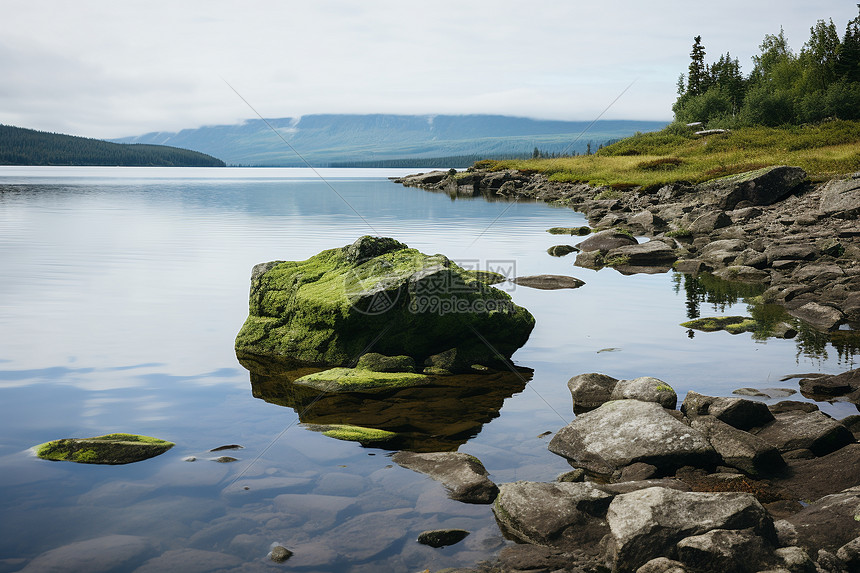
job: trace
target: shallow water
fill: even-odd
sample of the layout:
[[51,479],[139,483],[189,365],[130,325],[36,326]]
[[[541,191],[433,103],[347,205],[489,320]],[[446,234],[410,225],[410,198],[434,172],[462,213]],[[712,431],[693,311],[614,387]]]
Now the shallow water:
[[[569,468],[566,461],[546,451],[549,435],[573,418],[566,379],[583,372],[602,372],[618,378],[656,376],[673,386],[681,398],[689,390],[728,396],[735,388],[797,388],[797,381],[779,378],[797,372],[839,373],[854,366],[853,350],[799,340],[754,340],[750,334],[697,333],[691,338],[679,324],[689,317],[683,277],[674,273],[624,276],[608,268],[597,272],[573,267],[574,256],[551,258],[545,249],[580,239],[546,234],[548,227],[586,225],[584,218],[571,210],[532,203],[459,199],[399,186],[384,178],[402,171],[322,170],[325,181],[306,169],[0,168],[0,405],[0,573],[63,563],[71,571],[252,571],[284,568],[265,559],[272,543],[282,543],[296,553],[287,563],[293,571],[414,571],[468,565],[493,556],[504,544],[488,507],[448,501],[440,484],[391,463],[387,451],[333,439],[300,425],[298,413],[262,390],[253,395],[250,373],[237,362],[232,342],[246,316],[250,270],[256,262],[304,259],[324,249],[347,245],[363,234],[391,236],[426,253],[442,253],[467,266],[519,275],[567,273],[587,282],[577,290],[542,291],[502,285],[538,319],[530,341],[513,356],[516,364],[534,369],[528,384],[477,402],[467,413],[459,450],[480,457],[494,481],[549,480]],[[92,436],[119,431],[156,436],[178,444],[163,456],[127,466],[91,466],[38,460],[28,448],[55,438]],[[414,542],[420,531],[445,527],[466,528],[473,534],[452,548],[432,549]],[[730,304],[699,302],[700,315],[747,314],[745,302]],[[858,411],[852,404],[822,404],[837,419]],[[357,415],[350,406],[327,405],[319,416]],[[242,444],[243,449],[212,453],[207,450],[226,444]],[[239,458],[230,464],[210,461],[221,454]]]

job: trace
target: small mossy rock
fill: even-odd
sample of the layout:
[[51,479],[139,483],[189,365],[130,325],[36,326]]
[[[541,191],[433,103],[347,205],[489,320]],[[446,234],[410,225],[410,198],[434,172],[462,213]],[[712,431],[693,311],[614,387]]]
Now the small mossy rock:
[[471,533],[469,531],[460,529],[443,529],[441,530],[432,530],[424,531],[419,534],[417,539],[418,543],[432,547],[437,548],[453,545],[461,541]]
[[280,545],[273,547],[269,555],[271,560],[277,563],[283,563],[293,555],[293,552],[286,548]]
[[351,392],[376,392],[393,389],[406,388],[427,384],[432,381],[432,377],[425,374],[405,372],[379,372],[355,368],[333,368],[298,378],[294,383],[300,386],[308,386],[324,392],[334,393]]
[[552,256],[556,257],[560,257],[565,256],[573,252],[577,252],[579,250],[575,247],[570,245],[557,245],[551,247],[547,249],[547,253]]
[[694,319],[680,324],[681,327],[707,332],[712,332],[721,330],[725,330],[733,334],[738,334],[744,332],[753,332],[758,324],[752,318],[740,316],[729,316],[725,317],[710,317]]
[[398,433],[380,429],[363,427],[345,424],[307,424],[304,426],[311,430],[320,432],[327,436],[340,440],[358,442],[363,445],[390,442],[394,440],[398,437]]
[[575,235],[582,236],[589,235],[591,231],[590,227],[586,226],[581,226],[579,227],[554,227],[547,230],[548,233],[555,235],[567,234],[568,235]]
[[155,438],[138,435],[117,433],[89,438],[71,438],[56,440],[35,447],[36,454],[39,458],[55,461],[70,461],[80,463],[114,465],[121,465],[140,461],[160,455],[173,447],[174,443]]
[[396,372],[411,373],[415,373],[415,362],[410,356],[387,356],[377,353],[368,353],[361,356],[358,361],[356,368],[375,372],[382,372],[391,373]]
[[472,364],[499,365],[526,342],[534,326],[534,317],[526,310],[514,304],[507,293],[486,284],[442,255],[429,256],[392,239],[363,237],[346,247],[324,251],[306,261],[265,263],[256,267],[252,273],[248,318],[236,338],[236,352],[291,361],[304,365],[347,366],[369,349],[390,356],[406,355],[422,365],[426,358],[454,347]]

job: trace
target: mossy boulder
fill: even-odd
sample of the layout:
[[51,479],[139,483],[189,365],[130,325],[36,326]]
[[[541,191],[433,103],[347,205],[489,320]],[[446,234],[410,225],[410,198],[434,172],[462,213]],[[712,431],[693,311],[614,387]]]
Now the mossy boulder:
[[116,465],[126,464],[144,460],[160,455],[173,447],[174,443],[146,436],[119,433],[87,438],[71,438],[55,440],[36,446],[35,451],[37,456],[43,459],[55,461],[70,461],[80,463]]
[[398,437],[398,433],[375,428],[370,428],[345,424],[330,424],[320,425],[310,424],[306,426],[312,430],[320,432],[329,437],[341,440],[358,442],[364,445],[374,445],[391,441]]
[[680,324],[680,326],[691,329],[709,332],[724,330],[732,334],[739,334],[745,332],[755,332],[758,323],[752,318],[740,316],[728,316],[726,317],[712,317],[700,318],[685,322]]
[[306,261],[294,262],[277,261],[258,265],[253,269],[248,318],[236,338],[236,350],[240,352],[290,360],[299,364],[329,366],[347,366],[369,351],[391,356],[409,356],[417,364],[424,364],[428,357],[454,349],[463,364],[501,365],[499,357],[508,358],[525,343],[534,326],[534,319],[528,311],[514,304],[508,294],[486,283],[497,278],[463,269],[442,255],[426,255],[393,239],[365,236],[348,246],[324,251]]

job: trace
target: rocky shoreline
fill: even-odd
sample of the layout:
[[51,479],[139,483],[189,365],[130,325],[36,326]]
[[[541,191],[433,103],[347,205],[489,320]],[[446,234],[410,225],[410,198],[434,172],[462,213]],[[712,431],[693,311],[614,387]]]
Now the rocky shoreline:
[[[391,460],[443,483],[451,498],[468,503],[489,503],[504,535],[518,544],[506,547],[496,560],[470,569],[446,569],[444,573],[554,572],[611,573],[853,573],[860,569],[860,415],[837,421],[822,413],[813,403],[786,400],[772,405],[742,398],[719,398],[689,392],[678,411],[675,391],[653,376],[621,381],[595,372],[572,377],[568,384],[575,407],[588,410],[554,434],[548,449],[567,459],[574,469],[549,482],[492,483],[479,460],[462,452],[396,453]],[[816,377],[819,384],[860,387],[860,371],[854,370],[836,376]]]
[[[494,171],[471,169],[464,173],[437,171],[394,179],[400,184],[446,193],[455,197],[490,197],[523,198],[567,206],[586,215],[593,230],[646,236],[649,241],[635,245],[580,247],[576,264],[588,268],[613,267],[623,273],[678,271],[693,274],[708,272],[727,280],[757,283],[766,288],[761,301],[781,305],[791,315],[826,333],[845,325],[860,331],[860,173],[814,183],[801,168],[777,166],[694,185],[674,184],[655,189],[636,186],[616,188],[550,181],[545,175],[514,170]],[[580,229],[569,229],[570,234],[578,234]]]
[[[499,485],[492,508],[503,533],[518,544],[504,548],[495,561],[445,573],[548,572],[608,572],[667,573],[729,572],[854,573],[860,568],[860,415],[834,420],[811,403],[787,400],[769,406],[753,399],[712,397],[690,392],[677,410],[677,397],[669,385],[650,377],[619,381],[602,373],[576,375],[568,382],[577,418],[555,434],[548,448],[569,461],[573,469],[553,482],[517,482]],[[576,266],[592,268],[612,267],[623,273],[678,271],[694,275],[707,271],[724,280],[761,284],[759,303],[780,305],[788,315],[823,333],[860,330],[860,174],[814,183],[799,169],[781,165],[697,185],[616,188],[554,182],[541,174],[471,169],[464,173],[438,171],[395,179],[399,183],[460,197],[522,198],[564,205],[586,214],[591,229],[552,229],[555,234],[592,235],[575,244],[550,248],[553,257],[576,252]],[[443,461],[457,468],[459,454],[434,454],[425,471],[413,453],[407,466],[441,481],[453,493],[482,484],[484,495],[494,487],[476,459],[444,476],[438,470]],[[841,396],[860,404],[860,369],[835,376],[807,375],[798,385],[805,396],[821,400]],[[641,244],[633,235],[647,237]]]

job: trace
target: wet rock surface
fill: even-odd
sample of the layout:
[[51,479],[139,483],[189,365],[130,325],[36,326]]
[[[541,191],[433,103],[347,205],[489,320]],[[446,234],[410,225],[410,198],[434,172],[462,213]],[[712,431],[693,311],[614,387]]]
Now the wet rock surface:
[[441,482],[447,489],[451,498],[460,501],[479,504],[492,503],[498,492],[498,488],[487,476],[487,471],[478,459],[470,455],[456,452],[446,452],[418,453],[402,451],[392,455],[392,460],[403,467],[425,474],[433,479]]

